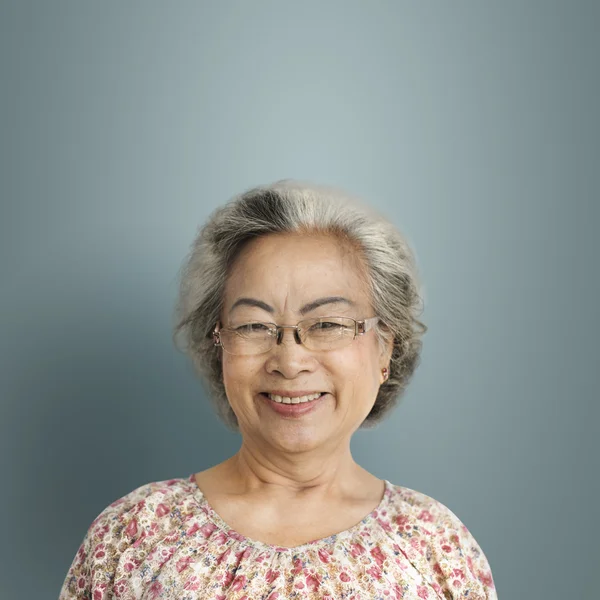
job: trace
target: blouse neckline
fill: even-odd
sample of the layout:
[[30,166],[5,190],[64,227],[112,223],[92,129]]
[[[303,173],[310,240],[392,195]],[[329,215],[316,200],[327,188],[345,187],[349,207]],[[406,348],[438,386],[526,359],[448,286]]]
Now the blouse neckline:
[[392,493],[392,484],[384,478],[385,489],[382,497],[377,507],[357,523],[349,528],[326,537],[310,541],[300,545],[291,547],[279,546],[256,540],[243,535],[235,530],[227,524],[208,502],[202,491],[198,486],[195,479],[195,473],[191,473],[187,481],[191,487],[192,494],[200,507],[214,525],[228,536],[239,541],[263,551],[283,553],[298,553],[306,550],[319,548],[325,545],[330,545],[337,541],[353,535],[362,528],[376,522],[380,513],[384,511]]

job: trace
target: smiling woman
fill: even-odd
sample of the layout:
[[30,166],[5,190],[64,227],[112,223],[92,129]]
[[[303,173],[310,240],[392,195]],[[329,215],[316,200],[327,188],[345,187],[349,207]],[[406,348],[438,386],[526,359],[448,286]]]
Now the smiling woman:
[[479,600],[496,598],[491,570],[483,552],[463,523],[445,505],[417,491],[379,479],[354,462],[349,441],[356,430],[374,426],[392,411],[418,365],[425,325],[419,320],[421,301],[414,257],[405,239],[393,226],[358,201],[330,188],[290,180],[246,191],[215,212],[199,232],[182,272],[175,335],[208,385],[219,417],[242,436],[238,452],[220,464],[185,477],[148,483],[111,504],[92,523],[65,580],[60,598],[133,597],[239,600],[303,598],[464,598]]

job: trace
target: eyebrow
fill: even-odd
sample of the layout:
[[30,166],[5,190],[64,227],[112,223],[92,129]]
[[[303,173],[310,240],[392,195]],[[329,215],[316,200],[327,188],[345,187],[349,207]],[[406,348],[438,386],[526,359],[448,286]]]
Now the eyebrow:
[[[345,303],[351,306],[355,306],[354,302],[346,298],[339,296],[331,296],[317,299],[303,306],[300,310],[300,314],[304,315],[326,304]],[[230,309],[230,314],[237,306],[250,306],[260,308],[272,314],[275,312],[274,308],[264,302],[254,298],[242,297],[237,300]]]

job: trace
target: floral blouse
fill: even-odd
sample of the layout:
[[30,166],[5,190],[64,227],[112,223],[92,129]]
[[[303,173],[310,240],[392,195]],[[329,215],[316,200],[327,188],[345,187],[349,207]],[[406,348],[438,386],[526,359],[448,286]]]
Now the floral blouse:
[[378,507],[356,525],[340,533],[291,548],[279,547],[247,538],[230,528],[212,508],[197,485],[193,474],[188,477],[148,483],[130,492],[106,507],[91,524],[71,564],[60,593],[59,600],[292,600],[355,600],[442,599],[497,600],[493,578],[487,559],[475,539],[457,517],[447,507],[425,494],[385,481],[385,493]]

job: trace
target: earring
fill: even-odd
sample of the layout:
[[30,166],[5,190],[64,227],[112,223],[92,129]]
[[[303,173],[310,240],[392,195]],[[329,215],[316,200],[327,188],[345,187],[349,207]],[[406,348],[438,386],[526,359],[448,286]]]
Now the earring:
[[384,382],[388,380],[389,374],[387,367],[382,369],[382,373],[384,380]]

